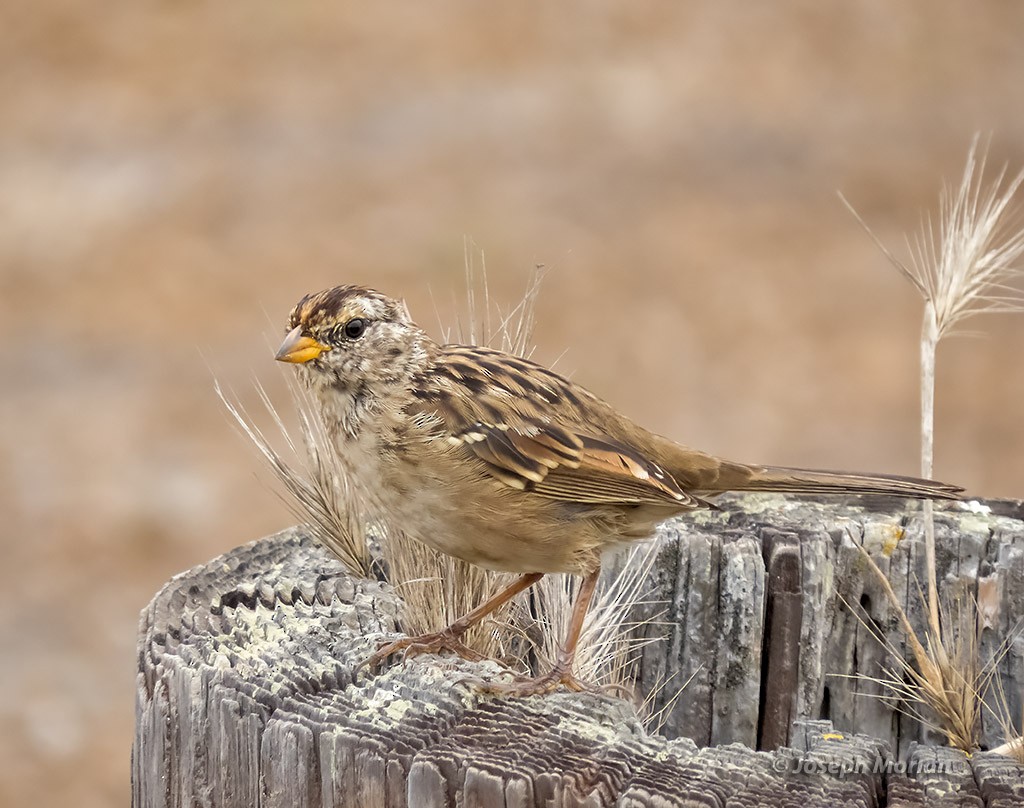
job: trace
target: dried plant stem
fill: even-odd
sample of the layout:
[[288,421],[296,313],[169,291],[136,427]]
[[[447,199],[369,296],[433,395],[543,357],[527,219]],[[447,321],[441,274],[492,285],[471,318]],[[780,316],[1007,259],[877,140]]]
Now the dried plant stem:
[[[921,342],[921,475],[929,480],[933,475],[934,452],[934,420],[935,398],[936,354],[940,336],[934,303],[928,298],[925,303]],[[939,604],[933,504],[929,499],[923,505],[927,582],[927,600],[930,632],[937,642],[936,653],[945,656]]]
[[[939,342],[970,317],[983,313],[1024,312],[1023,267],[1024,231],[1014,219],[1014,197],[1024,181],[1024,171],[1006,183],[1006,170],[1001,170],[990,184],[985,181],[985,153],[979,155],[977,135],[971,145],[960,184],[943,188],[937,227],[928,217],[911,247],[911,262],[906,265],[877,240],[848,202],[843,201],[897,270],[918,290],[924,301],[921,341],[921,474],[928,479],[933,476],[936,355]],[[926,561],[928,626],[922,641],[915,633],[886,576],[864,552],[894,608],[898,611],[917,669],[898,656],[908,678],[881,682],[902,698],[929,705],[951,743],[969,751],[975,747],[982,693],[991,679],[994,662],[980,668],[976,635],[969,642],[963,625],[944,627],[938,587],[933,504],[928,500],[923,507]]]
[[[1016,716],[1011,708],[1001,679],[995,677],[994,708],[990,708],[1001,729],[1005,742],[989,751],[1009,757],[1024,765],[1024,705]],[[1024,618],[1021,619],[1003,642],[1007,652],[1013,638],[1019,635],[1024,624]]]
[[1024,762],[1024,737],[1016,737],[990,750],[991,753],[1011,757],[1019,761]]
[[[897,614],[911,649],[914,662],[913,666],[869,621],[861,619],[861,623],[898,661],[898,670],[890,672],[883,679],[861,674],[856,675],[876,682],[902,701],[904,712],[925,724],[934,727],[944,733],[950,745],[970,753],[977,748],[982,706],[982,694],[988,687],[1001,654],[982,667],[979,659],[976,607],[969,615],[961,608],[943,643],[929,631],[925,635],[927,646],[918,638],[887,577],[864,547],[859,546],[861,553],[875,574]],[[912,705],[926,707],[938,722],[930,720],[927,714]]]
[[295,441],[265,389],[257,381],[256,388],[261,402],[287,448],[283,452],[277,449],[240,404],[227,396],[218,384],[214,385],[216,394],[244,434],[251,440],[281,483],[285,492],[284,501],[296,516],[305,523],[315,539],[331,550],[354,576],[371,577],[373,564],[366,538],[365,524],[358,498],[342,473],[336,445],[328,437],[328,432],[318,409],[294,378],[289,377],[288,387],[299,419],[302,445]]
[[891,604],[895,606],[898,616],[920,672],[921,676],[930,681],[939,681],[939,676],[937,667],[929,656],[928,651],[919,639],[886,574],[863,546],[858,545],[863,557],[867,562],[877,578]]
[[[640,638],[635,629],[660,618],[660,613],[639,622],[630,618],[639,606],[650,605],[651,572],[659,554],[659,541],[635,544],[625,551],[624,561],[612,579],[603,581],[586,616],[576,653],[575,670],[581,678],[628,689],[631,683],[633,664],[641,649],[654,640]],[[568,631],[573,605],[581,585],[581,578],[572,575],[554,574],[545,576],[536,586],[536,595],[532,602],[533,619],[543,628],[536,651],[542,666],[554,665],[560,649],[560,644]]]
[[933,472],[934,456],[934,426],[936,355],[939,335],[934,304],[930,301],[926,301],[922,330],[921,344],[921,471],[923,476],[930,478]]

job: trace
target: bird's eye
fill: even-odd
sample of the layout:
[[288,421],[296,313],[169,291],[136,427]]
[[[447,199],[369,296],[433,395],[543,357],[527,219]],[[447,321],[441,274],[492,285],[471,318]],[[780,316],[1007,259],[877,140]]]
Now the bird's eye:
[[344,333],[347,338],[352,339],[356,339],[362,336],[365,331],[367,324],[366,320],[359,318],[353,318],[346,323],[344,327]]

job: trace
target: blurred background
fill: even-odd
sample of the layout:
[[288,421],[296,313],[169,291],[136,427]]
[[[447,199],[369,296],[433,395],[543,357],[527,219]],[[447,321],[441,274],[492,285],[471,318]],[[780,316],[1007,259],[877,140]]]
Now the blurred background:
[[[838,201],[840,190],[897,255],[946,180],[958,180],[973,133],[991,134],[990,165],[1024,168],[1024,5],[1015,2],[703,3],[339,3],[51,2],[0,7],[0,502],[3,561],[0,565],[0,804],[124,805],[128,799],[137,613],[173,573],[292,523],[253,450],[230,424],[212,389],[215,376],[251,405],[255,377],[283,401],[282,369],[270,360],[289,310],[303,293],[338,283],[360,282],[406,298],[414,315],[435,334],[462,308],[465,240],[484,253],[492,295],[507,307],[518,301],[535,264],[550,268],[538,305],[537,354],[660,433],[739,460],[912,473],[917,469],[917,351],[921,302]],[[940,346],[936,475],[991,498],[1024,496],[1024,316],[974,323],[985,335]]]

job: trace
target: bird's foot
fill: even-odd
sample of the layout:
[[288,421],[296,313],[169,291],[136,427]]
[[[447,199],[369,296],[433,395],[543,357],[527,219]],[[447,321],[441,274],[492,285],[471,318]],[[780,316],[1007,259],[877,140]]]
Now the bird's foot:
[[412,637],[404,637],[385,643],[378,648],[376,652],[359,665],[358,669],[367,668],[372,670],[390,657],[401,652],[402,661],[423,654],[439,654],[445,652],[453,653],[469,661],[476,662],[483,661],[486,657],[468,646],[461,640],[462,632],[454,631],[450,627],[440,631],[428,633]]
[[538,677],[526,677],[518,676],[513,682],[507,683],[476,681],[471,682],[474,689],[482,693],[512,698],[548,694],[563,686],[573,692],[601,693],[601,688],[595,684],[580,680],[572,672],[571,662],[560,661],[552,670]]

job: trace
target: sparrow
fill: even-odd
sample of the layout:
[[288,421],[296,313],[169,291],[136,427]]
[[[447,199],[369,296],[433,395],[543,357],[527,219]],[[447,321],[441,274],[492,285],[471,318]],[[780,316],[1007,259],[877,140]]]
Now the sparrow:
[[470,627],[551,572],[581,575],[583,582],[573,606],[568,634],[551,671],[487,690],[516,696],[543,694],[562,686],[577,691],[591,688],[573,674],[573,660],[583,623],[597,583],[604,553],[651,536],[657,524],[677,514],[711,506],[707,498],[726,491],[766,491],[796,494],[881,494],[916,499],[956,499],[962,488],[925,479],[756,465],[724,460],[650,432],[580,385],[535,362],[488,347],[437,343],[413,321],[405,303],[368,288],[348,285],[304,296],[291,312],[283,342],[275,359],[295,365],[321,410],[325,426],[338,447],[344,473],[371,515],[444,553],[486,568],[521,574],[511,585],[441,631],[390,641],[366,661],[372,667],[401,650],[407,655],[449,651],[479,659],[460,639]]

